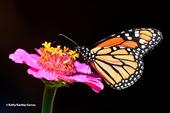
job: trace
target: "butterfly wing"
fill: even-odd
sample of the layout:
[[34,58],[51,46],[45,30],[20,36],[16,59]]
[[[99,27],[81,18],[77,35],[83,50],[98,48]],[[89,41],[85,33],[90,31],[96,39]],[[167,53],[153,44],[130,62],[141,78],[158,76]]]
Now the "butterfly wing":
[[92,53],[95,53],[95,57],[93,61],[91,64],[96,71],[100,74],[111,87],[119,90],[122,89],[126,88],[130,86],[136,82],[140,77],[142,75],[143,69],[143,63],[140,56],[139,52],[134,49],[125,47],[113,46],[109,47],[98,47],[91,50]]
[[142,75],[143,69],[143,65],[142,59],[143,55],[159,43],[162,38],[163,38],[161,33],[159,30],[150,28],[143,28],[139,29],[133,29],[121,32],[120,34],[116,35],[112,35],[105,39],[100,41],[96,45],[90,52],[95,56],[92,61],[91,64],[94,68],[105,80],[110,86],[118,90],[126,88],[130,86],[136,82],[140,77]]
[[156,29],[150,28],[139,28],[141,29],[134,28],[136,29],[132,29],[124,31],[123,31],[120,33],[116,35],[115,34],[111,35],[107,38],[100,41],[96,44],[95,43],[95,47],[100,47],[117,46],[122,46],[136,49],[141,53],[141,57],[142,56],[151,49],[158,44],[163,37],[160,31]]

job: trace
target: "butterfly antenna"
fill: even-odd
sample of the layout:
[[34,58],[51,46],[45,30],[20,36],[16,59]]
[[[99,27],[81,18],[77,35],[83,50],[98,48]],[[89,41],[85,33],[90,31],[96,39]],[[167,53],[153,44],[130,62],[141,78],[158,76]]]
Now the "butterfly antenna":
[[79,45],[75,42],[75,41],[68,37],[62,34],[59,34],[59,36],[61,36],[72,42],[77,46]]

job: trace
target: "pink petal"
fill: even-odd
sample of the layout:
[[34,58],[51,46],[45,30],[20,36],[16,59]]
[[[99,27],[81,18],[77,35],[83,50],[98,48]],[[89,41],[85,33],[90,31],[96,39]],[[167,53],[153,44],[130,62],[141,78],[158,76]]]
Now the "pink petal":
[[77,61],[74,63],[74,64],[76,68],[76,71],[80,73],[91,74],[91,68],[87,65],[85,63],[81,63]]
[[28,74],[32,75],[36,78],[41,78],[43,77],[39,74],[38,73],[39,70],[38,70],[34,68],[30,68],[27,70]]
[[30,54],[25,51],[26,50],[21,49],[17,49],[14,53],[9,55],[9,58],[16,63],[20,63],[23,64],[24,63],[31,67],[38,68],[37,61],[37,60],[39,56],[36,54]]
[[94,91],[98,93],[102,90],[103,90],[104,86],[102,82],[101,83],[101,78],[98,77],[93,74],[88,74],[90,75],[86,74],[88,75],[80,74],[76,74],[78,75],[68,76],[60,76],[59,78],[66,81],[71,82],[69,81],[74,82],[81,82],[86,84],[90,86]]
[[105,88],[104,87],[104,86],[102,82],[98,80],[94,80],[92,79],[86,82],[85,83],[91,87],[94,91],[98,93]]
[[31,68],[27,70],[28,74],[32,75],[36,78],[43,78],[47,80],[56,80],[57,79],[54,75],[54,74],[46,72],[43,70],[39,70],[32,68]]

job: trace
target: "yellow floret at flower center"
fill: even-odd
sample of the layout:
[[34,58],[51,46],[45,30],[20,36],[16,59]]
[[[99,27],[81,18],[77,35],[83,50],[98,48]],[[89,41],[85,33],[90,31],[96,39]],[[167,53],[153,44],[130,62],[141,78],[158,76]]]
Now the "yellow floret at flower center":
[[59,75],[73,75],[71,74],[75,73],[75,68],[74,63],[75,59],[79,56],[76,52],[69,49],[70,48],[65,47],[62,49],[61,50],[61,46],[51,47],[51,43],[46,42],[41,45],[45,46],[39,49],[41,54],[41,56],[39,58],[38,63],[42,69],[46,70],[45,71]]

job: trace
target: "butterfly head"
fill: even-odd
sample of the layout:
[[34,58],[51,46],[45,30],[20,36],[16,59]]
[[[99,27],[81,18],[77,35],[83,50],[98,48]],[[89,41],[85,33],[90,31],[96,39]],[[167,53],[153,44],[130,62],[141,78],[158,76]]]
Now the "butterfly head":
[[88,63],[92,61],[93,60],[93,56],[95,55],[91,54],[91,53],[89,49],[90,48],[88,48],[84,46],[80,47],[79,45],[77,48],[76,46],[76,51],[82,56],[83,60],[84,60]]

